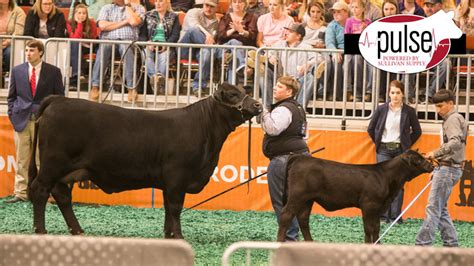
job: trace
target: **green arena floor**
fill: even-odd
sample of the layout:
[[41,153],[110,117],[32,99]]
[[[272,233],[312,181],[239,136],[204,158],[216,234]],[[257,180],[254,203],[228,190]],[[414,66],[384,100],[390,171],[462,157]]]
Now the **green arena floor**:
[[[196,265],[220,265],[220,260],[224,251],[230,244],[240,241],[275,241],[277,229],[276,220],[272,212],[263,212],[247,211],[243,212],[225,211],[197,211],[192,210],[183,212],[181,221],[184,237],[191,244],[195,254]],[[124,206],[100,206],[75,204],[74,209],[86,236],[111,236],[118,237],[163,238],[164,209],[149,209]],[[331,218],[320,215],[312,215],[310,220],[311,232],[316,242],[337,243],[362,243],[364,238],[361,218]],[[8,198],[2,198],[0,202],[0,234],[8,233],[15,234],[32,234],[32,207],[30,203],[4,204]],[[414,240],[422,221],[418,219],[407,219],[403,224],[394,226],[383,240],[384,244],[405,245],[414,245]],[[59,210],[56,205],[47,204],[46,223],[47,229],[50,234],[67,235],[68,231]],[[455,221],[461,247],[474,248],[474,223]],[[252,265],[266,265],[268,260],[268,253],[264,251],[252,251]],[[232,258],[232,265],[242,265],[245,260],[245,252],[237,252]],[[439,235],[434,246],[441,246]],[[382,232],[389,226],[383,223]]]

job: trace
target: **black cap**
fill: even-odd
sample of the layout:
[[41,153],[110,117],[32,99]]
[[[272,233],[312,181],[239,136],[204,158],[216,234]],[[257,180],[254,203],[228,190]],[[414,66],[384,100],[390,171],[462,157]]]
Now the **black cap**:
[[302,24],[296,23],[291,26],[289,27],[283,27],[286,29],[297,33],[301,35],[301,38],[304,38],[305,34],[305,28]]

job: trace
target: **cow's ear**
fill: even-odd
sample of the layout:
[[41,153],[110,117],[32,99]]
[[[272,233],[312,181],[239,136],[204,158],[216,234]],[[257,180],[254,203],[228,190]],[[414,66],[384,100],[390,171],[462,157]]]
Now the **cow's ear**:
[[409,158],[409,154],[405,153],[402,153],[400,156],[401,160],[405,162],[410,166],[411,164],[411,160]]
[[215,97],[217,100],[222,102],[224,100],[225,90],[225,86],[222,85],[224,84],[219,84],[218,87],[217,91],[215,93]]
[[248,85],[244,85],[246,86],[243,86],[243,90],[244,89],[246,94],[252,96],[253,92],[253,86]]

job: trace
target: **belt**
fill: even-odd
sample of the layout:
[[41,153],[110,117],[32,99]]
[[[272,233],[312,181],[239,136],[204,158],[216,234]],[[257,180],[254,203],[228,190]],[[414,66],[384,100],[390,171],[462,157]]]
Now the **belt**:
[[438,162],[440,166],[444,166],[457,168],[461,168],[462,166],[463,165],[447,161],[440,161]]
[[396,142],[391,142],[387,143],[382,143],[381,142],[380,147],[388,150],[395,150],[400,148],[401,147],[400,143]]

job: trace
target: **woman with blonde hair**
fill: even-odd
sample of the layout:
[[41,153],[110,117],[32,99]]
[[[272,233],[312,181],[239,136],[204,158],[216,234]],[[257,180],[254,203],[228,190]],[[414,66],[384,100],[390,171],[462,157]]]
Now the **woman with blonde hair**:
[[26,36],[30,36],[38,38],[65,37],[66,35],[66,21],[63,13],[54,5],[53,0],[36,0],[36,1],[31,10],[28,12],[25,23],[24,34]]
[[[0,35],[23,35],[25,20],[26,15],[22,9],[15,4],[15,0],[0,0],[0,20],[7,23],[0,23]],[[2,39],[3,59],[3,71],[9,71],[10,59],[10,47],[11,39]]]
[[[175,12],[173,12],[170,0],[155,0],[155,9],[146,13],[145,20],[146,20],[148,40],[152,42],[157,42],[176,43],[179,38],[181,27],[178,16]],[[150,78],[150,81],[154,90],[158,93],[164,92],[164,87],[167,68],[168,64],[176,60],[175,50],[164,46],[149,46],[147,50],[147,73]]]

